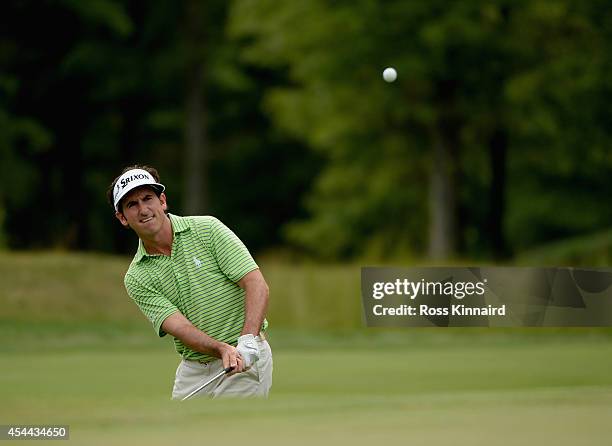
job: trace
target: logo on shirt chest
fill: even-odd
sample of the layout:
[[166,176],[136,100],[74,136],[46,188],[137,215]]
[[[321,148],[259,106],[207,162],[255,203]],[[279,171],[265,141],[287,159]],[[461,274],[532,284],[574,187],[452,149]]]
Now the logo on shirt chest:
[[195,257],[193,257],[193,261],[195,265],[197,268],[201,267],[202,263],[200,260]]

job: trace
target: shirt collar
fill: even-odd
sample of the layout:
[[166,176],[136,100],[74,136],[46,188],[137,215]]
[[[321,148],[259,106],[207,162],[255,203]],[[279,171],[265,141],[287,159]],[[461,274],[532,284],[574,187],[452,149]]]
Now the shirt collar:
[[188,218],[184,217],[177,216],[172,214],[168,214],[171,221],[172,226],[174,234],[180,233],[190,229]]
[[[168,214],[174,234],[177,234],[189,230],[190,228],[187,218]],[[143,240],[139,240],[137,251],[135,257],[135,261],[139,262],[145,257],[155,256],[148,253],[147,252],[142,241]]]

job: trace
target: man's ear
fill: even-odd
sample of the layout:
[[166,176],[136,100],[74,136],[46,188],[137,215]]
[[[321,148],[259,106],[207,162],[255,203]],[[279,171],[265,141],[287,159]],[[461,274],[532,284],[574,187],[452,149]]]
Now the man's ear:
[[128,227],[128,222],[122,212],[116,211],[115,213],[115,217],[120,221],[123,226]]
[[167,198],[165,194],[165,193],[162,192],[159,196],[159,199],[162,206],[162,208],[165,212],[167,209]]

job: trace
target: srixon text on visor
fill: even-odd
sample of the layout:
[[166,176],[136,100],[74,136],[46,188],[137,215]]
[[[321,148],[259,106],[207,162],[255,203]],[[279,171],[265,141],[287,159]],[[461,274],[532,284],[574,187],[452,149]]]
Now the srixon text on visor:
[[120,183],[121,183],[121,187],[123,188],[130,182],[135,180],[146,179],[150,179],[148,175],[142,174],[135,174],[128,177],[122,179]]

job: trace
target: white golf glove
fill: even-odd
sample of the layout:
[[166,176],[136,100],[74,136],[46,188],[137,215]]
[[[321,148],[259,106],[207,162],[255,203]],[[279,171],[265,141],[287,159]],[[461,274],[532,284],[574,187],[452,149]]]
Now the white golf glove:
[[257,343],[253,334],[247,334],[239,337],[238,340],[237,349],[243,359],[245,368],[251,367],[259,358],[259,348]]

